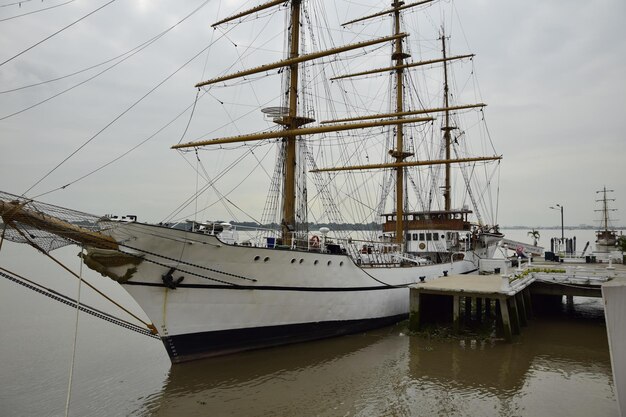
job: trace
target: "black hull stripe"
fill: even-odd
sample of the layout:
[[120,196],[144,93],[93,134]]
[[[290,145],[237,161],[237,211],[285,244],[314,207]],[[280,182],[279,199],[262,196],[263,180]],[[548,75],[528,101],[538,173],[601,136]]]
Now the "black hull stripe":
[[[222,289],[229,290],[253,290],[276,291],[293,291],[316,292],[343,292],[364,291],[385,290],[407,288],[409,284],[398,286],[382,286],[360,287],[305,287],[283,286],[253,286],[235,285],[231,286],[208,284],[184,284],[180,283],[176,288]],[[136,282],[134,281],[128,281],[122,284],[125,285],[145,286],[154,287],[168,287],[162,283]]]
[[[353,287],[306,287],[284,286],[267,286],[257,285],[253,286],[247,285],[227,285],[205,284],[187,284],[179,283],[176,288],[220,289],[235,290],[252,290],[275,291],[290,291],[313,292],[351,292],[368,291],[387,290],[405,288],[414,283],[400,285]],[[121,285],[156,287],[167,287],[164,283],[148,282],[127,281]],[[474,270],[463,273],[464,275],[478,271],[475,268]]]
[[320,322],[238,329],[215,331],[163,337],[163,342],[173,363],[177,363],[249,350],[276,346],[357,333],[393,324],[408,318],[408,313],[387,317],[353,320]]

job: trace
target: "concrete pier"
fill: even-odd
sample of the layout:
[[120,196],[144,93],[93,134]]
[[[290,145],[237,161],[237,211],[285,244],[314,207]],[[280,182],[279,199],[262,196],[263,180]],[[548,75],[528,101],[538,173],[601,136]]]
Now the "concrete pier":
[[429,321],[425,318],[430,315],[424,308],[431,296],[445,297],[452,300],[452,323],[453,331],[459,332],[462,322],[468,323],[472,320],[481,323],[483,315],[487,318],[492,317],[492,301],[496,301],[496,316],[501,323],[504,337],[507,341],[512,341],[514,334],[519,334],[522,326],[526,326],[529,318],[528,312],[531,306],[526,307],[525,298],[531,299],[527,293],[527,287],[532,281],[528,279],[520,279],[515,286],[511,287],[508,276],[492,275],[451,275],[411,286],[410,291],[410,329],[418,332],[424,323]]
[[[534,262],[532,267],[519,268],[508,275],[453,275],[441,277],[427,282],[415,284],[410,287],[410,329],[414,331],[422,330],[424,324],[442,322],[448,318],[454,332],[459,332],[464,323],[476,322],[481,323],[483,319],[490,320],[495,316],[497,330],[508,342],[521,333],[522,328],[528,325],[533,316],[535,307],[540,308],[545,304],[562,303],[563,295],[570,304],[575,296],[601,297],[601,286],[609,281],[626,283],[626,266],[621,264],[613,265],[609,268],[601,264],[579,265],[538,262]],[[533,307],[533,297],[539,305]],[[495,300],[495,310],[492,310],[492,304]]]
[[623,353],[626,349],[626,283],[622,282],[615,282],[603,286],[602,289],[605,308],[605,314],[611,359],[612,368],[616,394],[621,416],[626,415],[626,358]]

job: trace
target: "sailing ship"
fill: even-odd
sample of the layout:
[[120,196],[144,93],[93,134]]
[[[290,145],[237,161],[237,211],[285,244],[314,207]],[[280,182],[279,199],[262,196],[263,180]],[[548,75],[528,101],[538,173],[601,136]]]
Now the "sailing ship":
[[616,201],[613,199],[607,198],[607,193],[613,192],[613,190],[607,190],[605,186],[603,189],[595,193],[602,194],[602,198],[595,201],[601,203],[601,208],[595,211],[601,213],[600,230],[596,230],[596,245],[605,246],[613,246],[617,244],[618,236],[616,230],[611,228],[611,221],[609,213],[616,210],[609,207],[609,201]]
[[[203,81],[194,87],[202,89],[278,69],[284,77],[282,105],[262,110],[278,127],[272,131],[175,144],[172,148],[182,150],[273,141],[279,146],[275,175],[267,201],[279,200],[279,230],[261,228],[243,232],[228,222],[185,220],[153,224],[139,222],[136,217],[98,217],[41,203],[6,193],[0,193],[0,209],[6,238],[28,243],[46,252],[68,242],[79,245],[85,265],[121,283],[152,321],[150,329],[159,334],[173,363],[240,351],[354,333],[394,323],[408,317],[410,284],[451,274],[467,274],[477,270],[481,259],[490,258],[503,236],[495,223],[488,224],[480,217],[478,197],[470,191],[477,164],[497,165],[502,156],[463,156],[458,151],[466,133],[454,124],[455,114],[464,110],[482,110],[484,104],[452,105],[448,77],[449,65],[474,55],[448,56],[445,33],[439,34],[443,56],[416,62],[405,48],[407,34],[402,31],[402,13],[429,6],[434,0],[410,3],[394,0],[389,8],[347,23],[343,26],[391,17],[393,34],[313,53],[302,51],[301,32],[306,3],[302,0],[273,0],[214,23],[216,27],[287,4],[286,59]],[[391,112],[331,119],[316,124],[312,112],[302,110],[307,64],[350,51],[360,51],[379,45],[391,45],[391,64],[385,67],[333,77],[335,82],[375,74],[390,74],[394,95]],[[378,172],[389,173],[383,182],[380,205],[375,210],[383,220],[375,238],[358,238],[324,227],[315,232],[308,229],[306,175],[334,179],[344,172]],[[388,136],[388,160],[375,164],[340,164],[321,168],[313,160],[307,141],[315,136],[370,129]],[[427,66],[443,71],[442,104],[434,109],[407,105],[407,92],[416,86],[406,82],[411,69]],[[409,126],[433,126],[434,115],[443,115],[437,157],[420,158],[411,146],[413,138],[408,136]],[[426,167],[431,176],[424,180],[429,196],[420,198],[411,209],[406,189],[415,179],[410,169]],[[452,207],[452,167],[465,167],[462,181],[473,207]],[[436,206],[432,190],[442,189],[443,207]],[[338,213],[331,195],[323,204],[329,212]],[[392,194],[393,208],[386,211],[384,200]],[[373,135],[363,134],[358,140],[369,141]],[[443,167],[443,185],[436,181],[441,177],[438,167]]]

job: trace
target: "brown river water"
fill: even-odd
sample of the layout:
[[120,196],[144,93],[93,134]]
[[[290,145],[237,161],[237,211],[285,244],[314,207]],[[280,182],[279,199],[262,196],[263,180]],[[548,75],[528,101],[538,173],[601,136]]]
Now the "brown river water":
[[[455,339],[408,334],[405,323],[366,333],[215,358],[171,366],[161,342],[86,315],[80,317],[69,416],[463,416],[618,416],[601,299],[576,298],[573,306],[563,305],[559,311],[534,318],[512,345],[488,338],[461,337]],[[0,416],[64,416],[75,326],[75,310],[3,279],[0,283]],[[29,248],[5,243],[0,254],[0,265],[71,296],[76,296],[76,282],[59,272],[57,267]],[[86,278],[130,305],[132,301],[112,283],[85,272]],[[79,270],[75,247],[55,251]],[[83,290],[83,301],[108,311],[114,312],[87,290]]]

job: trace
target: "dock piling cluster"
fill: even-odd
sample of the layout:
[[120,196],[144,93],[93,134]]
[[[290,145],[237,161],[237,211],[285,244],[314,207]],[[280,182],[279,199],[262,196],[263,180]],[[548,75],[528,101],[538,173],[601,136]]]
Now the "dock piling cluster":
[[511,274],[505,273],[498,275],[450,275],[414,285],[410,287],[410,317],[409,326],[412,331],[422,331],[426,324],[451,323],[453,333],[459,333],[462,328],[495,320],[496,333],[508,342],[512,342],[514,337],[520,334],[523,327],[527,326],[537,310],[560,305],[565,295],[568,305],[573,305],[573,296],[601,297],[601,285],[610,280],[626,280],[626,268],[621,264],[617,270],[613,267],[603,269],[576,266],[563,269],[544,268],[552,265],[535,262],[532,269],[529,261],[524,268],[519,267]]

